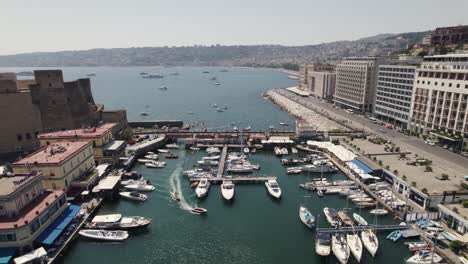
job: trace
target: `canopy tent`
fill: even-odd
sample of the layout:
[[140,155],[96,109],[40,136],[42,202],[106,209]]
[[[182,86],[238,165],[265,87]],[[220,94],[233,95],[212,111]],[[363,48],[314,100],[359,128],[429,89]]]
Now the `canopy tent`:
[[353,163],[361,169],[364,173],[368,174],[373,172],[374,171],[359,161],[355,159],[351,161]]
[[14,259],[15,264],[21,264],[30,263],[33,261],[44,257],[48,255],[47,254],[46,250],[42,247],[39,248],[29,253],[22,256],[18,257]]
[[80,210],[80,206],[74,205],[69,205],[44,231],[40,234],[36,240],[36,242],[43,244],[48,245],[52,244],[64,230],[73,219],[77,215]]
[[17,250],[17,248],[0,248],[0,264],[5,264],[10,263],[11,258],[14,256]]

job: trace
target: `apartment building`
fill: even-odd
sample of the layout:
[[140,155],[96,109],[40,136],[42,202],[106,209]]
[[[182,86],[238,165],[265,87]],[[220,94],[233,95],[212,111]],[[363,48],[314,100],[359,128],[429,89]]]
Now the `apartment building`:
[[460,43],[463,44],[468,44],[468,25],[460,25],[460,26],[436,28],[431,34],[430,41],[431,45],[455,45]]
[[300,70],[300,79],[298,87],[302,90],[308,92],[315,97],[325,99],[331,103],[335,88],[335,80],[336,76],[334,72],[336,66],[328,64],[312,64],[302,66]]
[[88,177],[97,179],[97,173],[94,173],[95,166],[93,152],[92,143],[85,141],[80,141],[76,142],[60,142],[52,143],[44,147],[24,158],[12,164],[14,173],[27,174],[33,171],[42,171],[46,177],[43,183],[45,188],[55,190],[68,190],[71,186],[73,182],[77,180],[81,181]]
[[336,79],[335,92],[333,98],[335,105],[361,113],[366,112],[372,112],[377,81],[377,76],[379,64],[382,62],[380,58],[374,57],[351,57],[353,58],[348,58],[338,63],[336,69]]
[[411,109],[411,129],[419,133],[428,134],[450,147],[454,149],[459,149],[463,147],[463,138],[468,138],[468,124],[467,120],[468,112],[468,54],[449,54],[445,55],[426,56],[421,66],[416,71],[416,77]]
[[415,77],[416,65],[411,65],[403,64],[403,62],[397,62],[394,64],[379,65],[377,88],[375,100],[375,109],[374,114],[377,118],[402,129],[407,129],[409,121],[411,106],[411,102],[413,91],[413,85]]

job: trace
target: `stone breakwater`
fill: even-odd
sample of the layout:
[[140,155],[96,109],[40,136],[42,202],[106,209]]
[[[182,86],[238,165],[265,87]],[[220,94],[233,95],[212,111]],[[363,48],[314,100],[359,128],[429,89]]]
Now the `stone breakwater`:
[[348,130],[347,128],[315,111],[305,107],[290,99],[278,93],[274,90],[270,90],[265,92],[263,96],[271,101],[275,104],[280,108],[286,111],[296,118],[304,121],[308,125],[315,127],[320,131],[343,130]]

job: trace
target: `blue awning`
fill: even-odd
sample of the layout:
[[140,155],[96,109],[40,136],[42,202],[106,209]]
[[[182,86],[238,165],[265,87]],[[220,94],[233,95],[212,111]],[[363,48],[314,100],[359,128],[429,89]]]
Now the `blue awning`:
[[368,174],[373,172],[373,170],[372,170],[368,167],[359,161],[355,159],[351,161],[353,163],[360,168],[360,169],[364,171],[364,173]]
[[47,228],[40,234],[36,240],[39,243],[48,245],[52,244],[68,225],[73,219],[80,210],[80,206],[74,205],[69,205]]
[[5,264],[10,263],[11,258],[14,256],[17,250],[17,248],[0,248],[0,264]]

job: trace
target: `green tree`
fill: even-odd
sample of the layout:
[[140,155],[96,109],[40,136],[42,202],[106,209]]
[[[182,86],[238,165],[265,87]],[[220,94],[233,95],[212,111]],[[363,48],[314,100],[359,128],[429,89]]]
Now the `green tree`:
[[453,252],[457,253],[462,249],[463,245],[460,241],[455,240],[455,241],[450,242],[448,246],[449,246],[449,247]]

